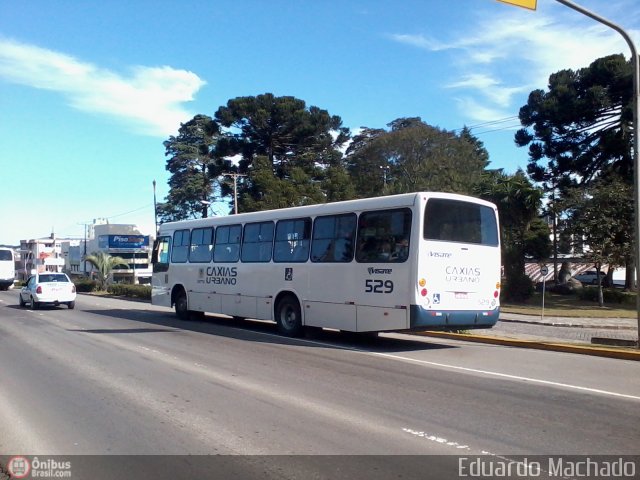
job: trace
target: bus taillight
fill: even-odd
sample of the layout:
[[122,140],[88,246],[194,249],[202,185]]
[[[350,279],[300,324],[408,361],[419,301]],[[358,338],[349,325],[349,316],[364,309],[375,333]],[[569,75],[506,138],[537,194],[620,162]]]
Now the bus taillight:
[[423,288],[421,291],[421,295],[424,297],[426,297],[428,292],[426,288]]

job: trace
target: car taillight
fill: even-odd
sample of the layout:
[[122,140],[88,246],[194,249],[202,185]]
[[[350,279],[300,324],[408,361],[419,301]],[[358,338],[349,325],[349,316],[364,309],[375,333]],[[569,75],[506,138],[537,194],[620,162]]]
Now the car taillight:
[[42,294],[42,288],[39,284],[36,289],[36,293],[38,294]]
[[74,284],[72,286],[72,293],[76,293],[76,288]]

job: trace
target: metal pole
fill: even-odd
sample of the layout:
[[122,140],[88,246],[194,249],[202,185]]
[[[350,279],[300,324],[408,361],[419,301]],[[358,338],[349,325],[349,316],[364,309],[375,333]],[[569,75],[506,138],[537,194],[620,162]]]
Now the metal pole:
[[152,183],[153,185],[153,193],[154,213],[155,237],[156,236],[157,237],[158,228],[157,219],[157,212],[156,191],[156,183],[155,178]]
[[238,212],[237,197],[237,175],[234,174],[233,176],[234,196],[234,214],[237,214]]
[[83,247],[84,251],[83,258],[83,265],[84,275],[86,278],[87,274],[87,267],[86,263],[87,249],[87,225],[85,222],[84,227],[84,238]]
[[546,276],[547,275],[543,276],[543,280],[542,297],[542,304],[541,317],[541,321],[544,321],[544,317],[545,299]]
[[639,155],[640,145],[640,141],[638,133],[638,123],[640,115],[640,62],[635,44],[627,32],[616,24],[568,0],[555,0],[558,2],[583,14],[615,30],[620,33],[627,43],[631,51],[631,59],[633,71],[633,94],[632,98],[633,106],[633,133],[634,139],[633,143],[634,179],[634,195],[635,217],[634,232],[635,230],[635,257],[634,261],[636,274],[635,285],[637,296],[636,302],[638,334],[638,342],[637,346],[640,350],[640,159]]

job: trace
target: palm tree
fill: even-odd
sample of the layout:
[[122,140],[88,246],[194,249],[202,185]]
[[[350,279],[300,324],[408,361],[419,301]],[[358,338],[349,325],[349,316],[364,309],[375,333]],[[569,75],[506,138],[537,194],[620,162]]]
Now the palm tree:
[[[538,215],[542,202],[542,190],[534,186],[523,171],[519,170],[513,175],[506,174],[499,170],[487,172],[482,181],[477,187],[476,192],[480,197],[493,202],[498,206],[502,234],[503,260],[507,282],[505,293],[506,298],[517,300],[522,294],[518,285],[523,282],[530,283],[525,276],[526,235]],[[529,289],[524,285],[524,290]]]
[[124,259],[120,257],[111,255],[103,251],[95,252],[85,257],[85,261],[91,263],[97,270],[97,274],[99,285],[101,290],[105,290],[112,272],[115,267],[120,266],[128,266],[128,262]]

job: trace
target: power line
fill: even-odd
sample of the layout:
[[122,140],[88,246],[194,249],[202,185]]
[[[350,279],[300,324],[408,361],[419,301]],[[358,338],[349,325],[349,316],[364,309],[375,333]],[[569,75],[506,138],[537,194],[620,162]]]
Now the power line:
[[479,132],[475,132],[474,135],[479,136],[477,135],[482,135],[488,133],[506,130],[511,130],[517,128],[521,128],[522,126],[518,124],[513,124],[515,125],[510,125],[499,128],[487,130]]
[[154,204],[148,204],[130,211],[110,216],[104,218],[111,219],[119,217],[140,211],[145,209],[153,205]]
[[[472,125],[468,125],[464,127],[452,130],[456,132],[462,131],[465,128],[471,131],[472,130],[482,127],[484,128],[509,122],[513,122],[513,120],[519,120],[519,116],[510,116],[499,119],[483,122],[476,124]],[[503,129],[513,128],[513,124],[502,128]]]
[[483,126],[488,126],[514,121],[512,120],[518,119],[519,121],[519,116],[514,115],[514,116],[505,117],[500,119],[483,122],[473,125],[466,127],[470,129],[477,128]]

